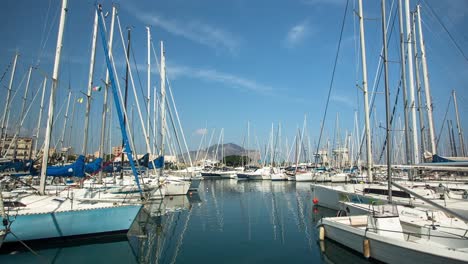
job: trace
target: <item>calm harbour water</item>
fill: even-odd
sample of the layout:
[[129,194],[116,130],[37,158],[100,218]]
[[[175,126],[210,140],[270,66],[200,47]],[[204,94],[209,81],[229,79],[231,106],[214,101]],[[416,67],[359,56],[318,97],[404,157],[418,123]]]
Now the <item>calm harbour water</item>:
[[140,214],[127,235],[93,238],[73,244],[49,245],[37,250],[39,257],[30,252],[21,251],[0,255],[0,263],[180,263],[343,263],[364,263],[368,261],[359,255],[331,241],[325,241],[325,251],[321,252],[315,227],[316,221],[325,216],[334,216],[336,212],[322,207],[314,208],[308,183],[259,181],[214,180],[202,182],[198,191],[186,196],[167,198],[147,206]]

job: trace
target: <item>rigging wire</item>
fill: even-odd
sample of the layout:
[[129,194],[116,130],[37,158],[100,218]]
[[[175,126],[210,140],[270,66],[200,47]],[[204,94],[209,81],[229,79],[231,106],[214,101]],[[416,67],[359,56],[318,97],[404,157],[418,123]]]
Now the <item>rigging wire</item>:
[[[378,89],[383,71],[383,67],[381,67],[383,49],[382,49],[380,54],[380,58],[378,68],[378,74],[376,74],[376,78],[374,80],[372,96],[369,109],[373,109],[374,107],[377,92],[376,87]],[[361,157],[362,148],[366,138],[364,131],[363,130],[362,137],[362,141],[361,139],[359,150],[356,155],[356,160],[359,160],[360,155]],[[393,18],[392,26],[390,30],[388,38],[388,42],[392,41],[392,37],[395,25],[396,17],[397,12],[395,10],[395,14]],[[369,116],[370,117],[372,117],[373,111],[370,111]],[[389,20],[387,26],[387,30],[389,26],[389,24],[391,20]],[[393,7],[393,3],[392,1],[392,5]]]
[[426,5],[432,13],[436,19],[443,28],[448,35],[452,42],[456,47],[458,50],[462,55],[467,62],[468,62],[468,58],[463,51],[460,46],[454,38],[453,36],[445,25],[437,14],[427,1],[423,1],[427,4]]
[[439,132],[437,139],[436,146],[436,150],[437,148],[438,147],[441,136],[444,126],[446,122],[447,115],[451,104],[452,99],[452,95],[450,95],[448,103],[444,117],[443,122],[442,120],[442,125]]
[[[335,73],[337,65],[340,50],[342,42],[342,40],[344,29],[347,13],[349,4],[349,0],[347,0],[343,16],[338,44],[335,58],[334,63],[331,79],[328,93],[327,98],[325,109],[322,120],[322,125],[321,123],[319,138],[317,146],[317,150],[316,153],[318,154],[320,148],[320,144],[323,132],[325,122],[331,95],[332,90],[334,81]],[[317,157],[315,157],[315,165],[317,165]]]

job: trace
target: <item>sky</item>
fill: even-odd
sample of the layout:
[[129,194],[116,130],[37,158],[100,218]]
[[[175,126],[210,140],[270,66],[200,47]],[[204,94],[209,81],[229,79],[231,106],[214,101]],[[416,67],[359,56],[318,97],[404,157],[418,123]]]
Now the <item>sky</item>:
[[[168,77],[189,149],[196,150],[204,133],[208,139],[215,128],[213,144],[218,141],[219,133],[224,128],[224,141],[242,145],[247,135],[247,122],[250,127],[250,148],[263,147],[268,142],[272,124],[276,130],[280,122],[283,145],[288,140],[290,147],[306,116],[307,134],[313,146],[317,142],[324,113],[346,4],[345,0],[247,0],[216,1],[212,0],[190,1],[173,0],[169,1],[116,1],[124,39],[127,28],[131,27],[131,67],[138,98],[146,125],[145,99],[147,86],[147,43],[146,26],[149,26],[157,58],[151,54],[152,66],[151,87],[160,88],[159,73],[156,62],[159,58],[159,42],[164,41]],[[0,44],[0,74],[7,72],[0,84],[2,106],[6,104],[6,94],[11,71],[7,71],[16,51],[20,54],[13,86],[14,96],[10,113],[10,123],[16,123],[19,118],[28,68],[33,65],[39,69],[33,71],[27,105],[31,107],[21,129],[21,134],[28,137],[33,133],[37,124],[40,98],[40,86],[44,75],[52,75],[61,0],[5,0],[0,11],[0,30],[2,37]],[[434,110],[434,123],[437,136],[441,130],[439,152],[447,152],[447,126],[442,127],[444,118],[456,121],[452,101],[448,107],[452,90],[456,89],[463,131],[468,130],[468,47],[468,2],[463,0],[440,1],[424,0],[421,7],[430,83]],[[57,143],[62,135],[68,88],[72,90],[74,100],[70,105],[69,118],[74,105],[73,128],[66,127],[65,146],[70,136],[72,146],[79,152],[83,143],[85,104],[76,103],[87,90],[95,1],[69,0],[56,101],[53,143]],[[362,83],[358,22],[356,15],[357,1],[349,1],[321,144],[328,140],[333,144],[355,130],[355,114],[357,113],[359,131],[363,128],[363,96],[360,87]],[[369,90],[373,88],[382,45],[380,1],[364,1],[365,32]],[[389,83],[393,107],[400,79],[400,63],[398,21],[393,22],[398,1],[387,0],[387,21],[390,20],[389,33]],[[92,93],[88,153],[98,150],[104,91]],[[382,141],[385,121],[384,80],[383,75],[376,86],[376,99],[371,120],[375,142]],[[123,87],[125,75],[125,56],[119,30],[116,26],[113,50],[118,78]],[[128,111],[134,113],[132,128],[138,153],[144,152],[145,148],[141,124],[138,118],[134,96],[130,91]],[[103,46],[98,37],[93,85],[102,85],[106,70]],[[395,116],[394,133],[396,142],[401,141],[403,117],[401,91]],[[121,138],[114,107],[112,127],[111,145],[118,145]],[[111,12],[112,1],[102,1],[104,12]],[[421,1],[410,1],[411,11]],[[41,125],[41,135],[45,124],[45,113]],[[106,25],[109,30],[110,14],[106,19]],[[436,18],[441,19],[449,34]],[[48,85],[46,104],[50,89]]]

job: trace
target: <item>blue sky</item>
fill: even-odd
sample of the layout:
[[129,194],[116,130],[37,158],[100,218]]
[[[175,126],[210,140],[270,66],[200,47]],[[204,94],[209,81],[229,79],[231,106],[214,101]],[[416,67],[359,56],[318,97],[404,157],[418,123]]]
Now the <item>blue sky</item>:
[[[317,138],[325,106],[346,0],[243,1],[188,1],[174,0],[170,1],[122,1],[118,3],[120,20],[124,31],[127,26],[132,26],[132,43],[141,81],[141,90],[146,91],[146,25],[150,25],[156,50],[159,40],[165,41],[167,70],[190,149],[196,149],[205,127],[209,130],[224,128],[225,142],[241,144],[246,132],[247,120],[251,125],[252,143],[256,134],[262,146],[267,139],[272,123],[282,122],[283,134],[291,141],[307,114],[309,135],[312,139]],[[462,49],[468,55],[468,32],[468,1],[453,0],[443,3],[433,0],[422,1],[423,23],[434,109],[435,126],[438,135],[452,90],[456,88],[464,131],[468,129],[467,105],[468,101],[468,62],[457,49],[429,9],[427,3],[434,9]],[[19,86],[30,64],[38,64],[42,71],[51,74],[60,6],[60,0],[40,1],[8,0],[3,3],[0,13],[2,40],[0,44],[0,72],[4,72],[16,52],[21,53],[14,85],[20,89],[14,100],[11,120],[17,120],[25,81]],[[358,25],[352,9],[357,9],[357,1],[350,0],[330,104],[325,125],[325,138],[333,139],[337,113],[342,137],[353,129],[355,111],[359,111],[359,118],[362,127],[362,96],[355,83],[361,83]],[[65,102],[69,83],[75,95],[81,97],[80,92],[86,92],[95,1],[70,1],[63,48],[56,108],[57,112]],[[364,1],[368,71],[370,88],[374,81],[381,46],[380,1]],[[94,152],[98,147],[103,92],[92,94],[92,102],[89,149]],[[84,104],[77,104],[71,145],[80,150],[83,141]],[[378,88],[375,111],[374,126],[384,122],[383,77]],[[106,77],[102,45],[98,42],[94,82],[98,83]],[[114,41],[114,56],[120,64],[117,71],[120,79],[124,78],[122,43],[117,29]],[[31,133],[37,121],[39,94],[21,131],[26,135]],[[398,38],[398,21],[396,21],[393,35],[389,42],[389,60],[399,61]],[[399,63],[390,63],[390,83],[392,95],[396,93],[399,77]],[[29,99],[33,97],[42,80],[41,73],[34,71]],[[134,121],[138,153],[143,151],[139,121]],[[63,109],[56,122],[54,138],[58,139],[63,125]],[[113,146],[120,137],[114,113]],[[2,95],[6,93],[10,73],[1,82]],[[152,85],[159,87],[159,73],[152,73]],[[103,1],[104,10],[111,11],[112,1]],[[133,72],[138,92],[140,90],[136,67]],[[446,144],[446,127],[444,127],[440,144]],[[452,103],[447,118],[455,120]],[[402,118],[401,97],[396,117]],[[388,0],[387,13],[391,10],[392,1]],[[411,8],[415,9],[416,1],[411,1]],[[382,129],[375,128],[376,133],[384,133]],[[0,100],[4,106],[5,95]],[[110,24],[110,15],[105,22]]]

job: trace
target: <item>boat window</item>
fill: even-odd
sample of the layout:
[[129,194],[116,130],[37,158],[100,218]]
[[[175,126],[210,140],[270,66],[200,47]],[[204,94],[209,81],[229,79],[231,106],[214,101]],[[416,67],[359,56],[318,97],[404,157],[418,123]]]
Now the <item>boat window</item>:
[[[388,195],[388,191],[387,189],[369,188],[365,188],[364,191],[364,193],[374,194],[383,195]],[[410,194],[407,193],[403,191],[397,190],[392,190],[392,196],[395,197],[407,198],[411,198]]]

